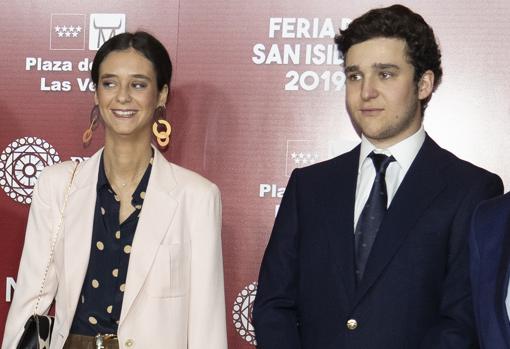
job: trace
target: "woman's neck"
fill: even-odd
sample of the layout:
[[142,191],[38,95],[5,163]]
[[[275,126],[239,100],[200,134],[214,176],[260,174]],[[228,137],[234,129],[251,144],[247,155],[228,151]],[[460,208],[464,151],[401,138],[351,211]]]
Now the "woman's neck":
[[152,150],[149,142],[142,143],[126,141],[127,142],[117,141],[106,141],[103,155],[105,172],[111,184],[117,187],[122,187],[131,186],[138,183],[146,169],[152,156]]

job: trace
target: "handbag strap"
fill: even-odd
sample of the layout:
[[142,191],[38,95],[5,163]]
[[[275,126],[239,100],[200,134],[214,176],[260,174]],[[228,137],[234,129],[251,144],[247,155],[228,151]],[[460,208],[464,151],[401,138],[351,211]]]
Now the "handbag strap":
[[67,187],[65,193],[64,201],[62,209],[60,212],[60,218],[58,226],[56,231],[52,239],[49,259],[45,269],[43,278],[39,292],[36,304],[34,310],[34,315],[37,315],[37,310],[43,293],[48,272],[53,259],[54,253],[55,248],[63,221],[64,217],[64,212],[67,205],[70,189],[74,179],[77,168],[80,163],[76,162]]

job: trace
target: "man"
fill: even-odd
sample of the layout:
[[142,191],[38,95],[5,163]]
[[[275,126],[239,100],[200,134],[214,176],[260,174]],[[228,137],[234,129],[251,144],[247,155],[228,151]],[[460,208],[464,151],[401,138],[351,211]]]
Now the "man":
[[470,238],[471,260],[471,278],[473,289],[473,296],[476,322],[481,348],[486,349],[510,349],[510,324],[509,320],[510,308],[509,286],[510,266],[510,193],[506,195],[483,203],[475,211],[472,223],[472,232]]
[[460,159],[437,145],[425,132],[422,125],[424,109],[441,79],[440,53],[432,30],[421,16],[400,5],[370,11],[354,21],[335,39],[345,59],[346,87],[346,104],[354,125],[361,134],[361,144],[349,152],[331,160],[294,171],[289,181],[260,270],[258,293],[254,305],[253,316],[259,349],[396,349],[439,348],[464,349],[477,347],[469,281],[468,240],[469,224],[474,207],[481,201],[502,193],[502,184],[499,177]]

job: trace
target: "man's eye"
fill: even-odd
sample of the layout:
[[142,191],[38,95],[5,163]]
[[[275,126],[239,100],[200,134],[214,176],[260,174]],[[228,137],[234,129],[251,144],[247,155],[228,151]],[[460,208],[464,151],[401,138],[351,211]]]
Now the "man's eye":
[[347,79],[351,81],[356,81],[361,80],[361,75],[357,73],[352,73],[347,75]]
[[142,82],[133,82],[132,85],[135,89],[142,89],[146,87],[147,85],[146,83]]
[[384,79],[388,79],[392,77],[393,77],[393,73],[389,72],[381,72],[380,75],[381,78]]

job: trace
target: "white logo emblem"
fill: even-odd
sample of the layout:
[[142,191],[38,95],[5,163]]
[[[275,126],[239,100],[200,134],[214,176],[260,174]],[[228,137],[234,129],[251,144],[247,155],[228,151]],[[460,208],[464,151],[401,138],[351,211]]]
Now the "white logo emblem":
[[298,168],[311,165],[319,161],[320,156],[318,151],[312,151],[318,147],[311,141],[307,140],[287,140],[286,169],[286,175],[289,176],[294,168]]
[[85,24],[85,14],[52,14],[51,19],[50,50],[83,50],[85,47],[85,32],[84,28]]
[[7,195],[16,202],[30,205],[33,188],[42,169],[47,166],[60,162],[60,157],[56,151],[49,143],[42,139],[35,137],[23,137],[16,140],[9,144],[0,155],[0,185]]
[[106,41],[112,37],[118,34],[125,32],[125,25],[126,23],[125,14],[90,14],[89,37],[89,50],[98,50],[102,45]]
[[252,314],[253,304],[257,290],[257,283],[253,282],[247,286],[238,294],[234,303],[232,314],[235,328],[241,337],[251,344],[256,346],[255,332],[252,323]]

